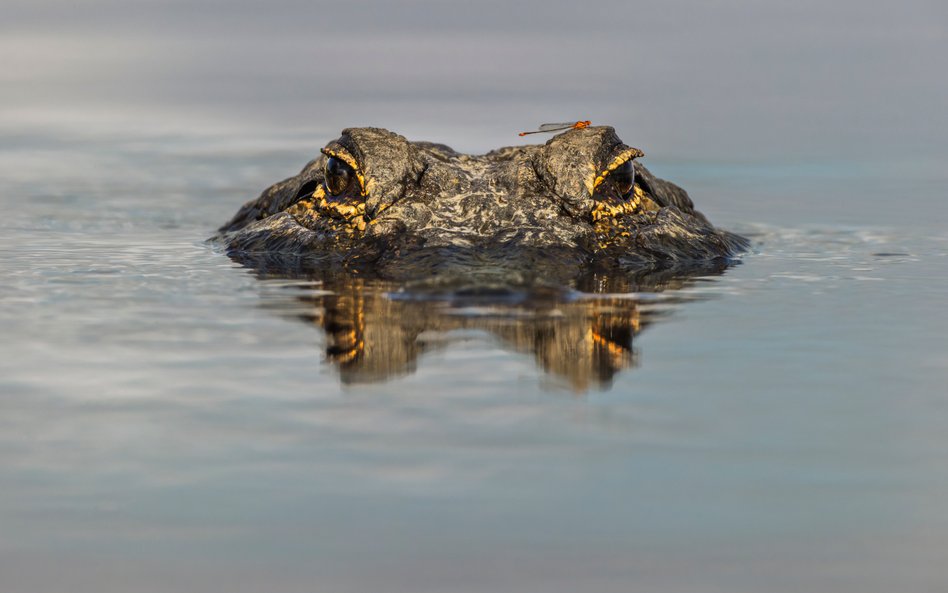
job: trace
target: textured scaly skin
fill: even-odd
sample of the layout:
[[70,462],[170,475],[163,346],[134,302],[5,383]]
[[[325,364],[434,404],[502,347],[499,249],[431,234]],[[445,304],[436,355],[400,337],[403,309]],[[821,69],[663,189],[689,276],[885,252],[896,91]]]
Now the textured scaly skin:
[[[489,264],[508,269],[618,263],[642,267],[730,258],[748,247],[745,238],[713,227],[680,187],[652,176],[642,165],[635,163],[636,184],[628,198],[617,195],[609,175],[627,161],[644,156],[641,151],[623,144],[611,127],[590,127],[563,132],[544,144],[502,148],[483,155],[462,155],[443,145],[408,141],[403,137],[379,128],[350,128],[328,146],[297,175],[274,185],[243,207],[217,236],[237,258],[267,257],[269,264],[301,257],[326,258],[343,264],[374,267],[392,274],[423,274],[444,268]],[[340,196],[329,196],[324,185],[324,167],[330,155],[352,165],[356,178]]]

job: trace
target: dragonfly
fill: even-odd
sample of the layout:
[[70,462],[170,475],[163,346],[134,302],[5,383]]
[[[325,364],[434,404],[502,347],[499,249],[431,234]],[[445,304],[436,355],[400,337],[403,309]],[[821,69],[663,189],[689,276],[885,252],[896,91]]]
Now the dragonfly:
[[546,123],[539,126],[537,130],[533,131],[520,132],[519,136],[525,136],[531,134],[555,132],[572,129],[582,129],[591,125],[591,121],[585,120],[586,121],[581,121],[561,123]]

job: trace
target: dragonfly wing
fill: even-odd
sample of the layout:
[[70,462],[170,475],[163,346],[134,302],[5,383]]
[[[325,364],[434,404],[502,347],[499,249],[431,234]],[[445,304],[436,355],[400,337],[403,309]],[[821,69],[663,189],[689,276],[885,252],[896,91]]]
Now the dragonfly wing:
[[575,126],[575,122],[568,122],[564,123],[547,123],[539,125],[538,131],[542,132],[546,132],[562,130],[569,129]]

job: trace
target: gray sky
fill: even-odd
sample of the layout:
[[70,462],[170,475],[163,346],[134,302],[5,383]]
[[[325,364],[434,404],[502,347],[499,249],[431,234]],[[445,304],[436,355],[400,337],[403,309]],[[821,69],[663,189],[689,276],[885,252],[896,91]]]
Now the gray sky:
[[518,141],[514,133],[544,121],[586,118],[615,125],[624,139],[651,152],[688,158],[879,160],[895,153],[906,159],[946,157],[948,83],[943,62],[948,53],[948,10],[943,2],[918,0],[900,3],[800,1],[768,3],[732,0],[647,3],[528,1],[276,2],[108,0],[86,2],[6,0],[0,27],[0,50],[6,61],[0,75],[0,129],[7,132],[156,133],[312,134],[320,143],[347,125],[381,125],[415,138],[424,137],[474,151]]

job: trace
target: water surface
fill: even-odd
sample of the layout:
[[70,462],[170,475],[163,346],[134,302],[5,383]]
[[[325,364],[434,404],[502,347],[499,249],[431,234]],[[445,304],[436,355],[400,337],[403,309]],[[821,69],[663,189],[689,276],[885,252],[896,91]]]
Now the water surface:
[[[885,9],[846,3],[830,6],[669,3],[662,11],[605,3],[595,11],[614,18],[576,19],[573,5],[470,8],[421,2],[366,17],[345,6],[220,7],[97,2],[81,15],[65,5],[52,17],[31,3],[14,2],[3,27],[15,64],[3,73],[0,149],[0,511],[0,589],[19,592],[198,591],[776,591],[928,592],[948,588],[948,488],[946,423],[948,248],[943,100],[944,8],[923,2]],[[295,172],[344,126],[374,124],[475,152],[514,142],[517,129],[574,115],[614,125],[625,142],[645,148],[650,171],[683,185],[713,222],[752,237],[754,249],[731,268],[672,278],[584,277],[564,286],[454,292],[333,275],[286,278],[259,274],[232,261],[204,240],[260,189]],[[347,56],[363,69],[335,68]],[[604,56],[627,56],[623,69]],[[358,32],[339,28],[358,17]]]

